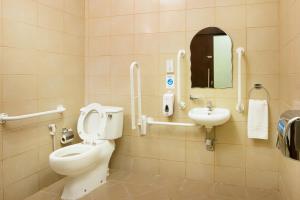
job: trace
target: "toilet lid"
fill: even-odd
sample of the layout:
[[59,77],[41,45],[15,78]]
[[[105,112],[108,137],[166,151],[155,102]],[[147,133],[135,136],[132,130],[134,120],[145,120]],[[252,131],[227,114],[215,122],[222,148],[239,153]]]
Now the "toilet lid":
[[91,139],[99,139],[102,137],[100,136],[104,134],[106,124],[107,116],[105,111],[101,105],[96,103],[93,103],[81,109],[81,113],[78,120],[77,129],[79,136],[82,140]]

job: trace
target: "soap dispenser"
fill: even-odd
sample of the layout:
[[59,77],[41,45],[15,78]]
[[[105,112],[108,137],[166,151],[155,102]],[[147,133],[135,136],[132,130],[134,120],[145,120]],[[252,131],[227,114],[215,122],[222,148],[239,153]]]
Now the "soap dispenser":
[[163,115],[169,117],[173,115],[174,99],[174,94],[170,91],[169,91],[163,95]]

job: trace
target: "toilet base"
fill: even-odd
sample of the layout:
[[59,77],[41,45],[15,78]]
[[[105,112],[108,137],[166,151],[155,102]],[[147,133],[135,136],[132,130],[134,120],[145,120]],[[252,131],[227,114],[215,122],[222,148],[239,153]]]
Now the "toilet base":
[[61,198],[63,200],[77,200],[88,194],[95,189],[100,186],[106,183],[107,174],[108,168],[108,164],[104,165],[105,164],[99,164],[98,166],[94,167],[95,168],[82,174],[74,177],[67,177],[67,178]]

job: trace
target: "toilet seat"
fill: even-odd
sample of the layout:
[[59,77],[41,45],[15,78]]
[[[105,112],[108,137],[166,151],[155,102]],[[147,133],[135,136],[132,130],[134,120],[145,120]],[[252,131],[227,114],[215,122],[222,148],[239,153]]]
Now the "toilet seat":
[[94,145],[90,145],[82,144],[79,143],[79,144],[72,145],[65,147],[59,149],[54,152],[52,156],[56,158],[57,159],[69,160],[80,159],[80,158],[85,156],[91,152],[94,148],[95,147]]
[[101,105],[96,103],[93,103],[81,109],[81,113],[78,120],[77,127],[78,134],[81,139],[85,141],[91,140],[93,141],[101,139],[103,139],[103,135],[105,130],[107,119],[107,115],[105,111]]
[[[96,162],[94,161],[99,159],[99,152],[102,146],[106,144],[104,140],[103,141],[97,145],[92,145],[82,144],[80,143],[72,145],[59,149],[54,152],[50,154],[50,164],[53,169],[57,172],[64,175],[66,174],[71,175],[77,174],[86,171]],[[68,169],[66,172],[66,165]]]

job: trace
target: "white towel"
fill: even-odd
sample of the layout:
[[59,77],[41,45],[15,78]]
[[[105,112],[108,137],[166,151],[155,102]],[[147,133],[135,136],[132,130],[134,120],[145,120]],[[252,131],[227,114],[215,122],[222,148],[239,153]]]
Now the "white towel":
[[249,100],[248,119],[248,138],[258,139],[262,139],[267,140],[268,138],[268,104],[266,100],[255,100],[251,99]]

